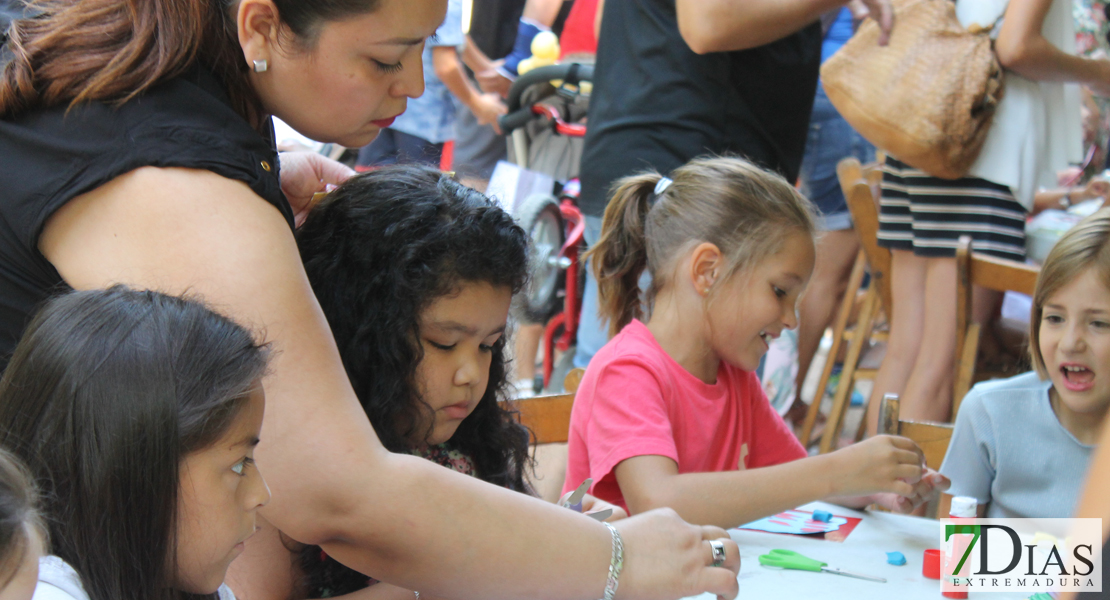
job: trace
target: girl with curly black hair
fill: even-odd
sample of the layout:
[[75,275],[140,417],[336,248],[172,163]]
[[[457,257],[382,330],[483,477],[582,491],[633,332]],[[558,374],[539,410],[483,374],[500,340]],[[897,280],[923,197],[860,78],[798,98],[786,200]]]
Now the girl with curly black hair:
[[[346,372],[377,434],[390,451],[416,454],[442,465],[516,491],[532,493],[524,475],[530,463],[528,435],[506,404],[509,373],[505,354],[507,321],[512,295],[521,290],[527,278],[527,236],[510,215],[487,197],[431,167],[407,165],[384,168],[349,179],[314,209],[296,235],[308,278],[333,332]],[[310,598],[332,597],[364,589],[372,580],[324,555],[317,546],[300,549],[301,593]],[[411,599],[413,593],[382,584],[377,586],[382,595]]]

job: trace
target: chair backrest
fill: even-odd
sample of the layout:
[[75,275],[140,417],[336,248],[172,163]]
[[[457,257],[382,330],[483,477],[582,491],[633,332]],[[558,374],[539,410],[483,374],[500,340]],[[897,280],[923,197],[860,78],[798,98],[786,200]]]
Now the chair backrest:
[[861,246],[868,260],[872,285],[878,285],[883,309],[889,320],[891,314],[892,300],[892,292],[889,275],[891,271],[891,253],[889,249],[878,245],[877,238],[879,227],[879,210],[869,178],[873,180],[878,169],[870,167],[865,171],[856,158],[846,158],[838,163],[837,171],[839,180],[846,199]]
[[926,466],[938,471],[947,451],[954,427],[952,423],[944,423],[909,421],[900,420],[899,416],[900,404],[896,394],[886,394],[882,401],[879,418],[879,432],[885,434],[902,436],[913,440],[924,451]]
[[564,386],[568,393],[511,400],[512,406],[518,411],[519,421],[533,432],[535,444],[563,443],[568,441],[570,417],[575,395],[583,373],[583,369],[573,369],[568,374],[564,382]]
[[972,293],[975,286],[1001,292],[1014,291],[1033,296],[1039,271],[1038,267],[1024,263],[995,257],[975,252],[970,236],[962,236],[958,239],[956,257],[957,264],[956,373],[952,415],[953,421],[963,397],[969,389],[973,378],[979,330],[978,324],[972,323]]

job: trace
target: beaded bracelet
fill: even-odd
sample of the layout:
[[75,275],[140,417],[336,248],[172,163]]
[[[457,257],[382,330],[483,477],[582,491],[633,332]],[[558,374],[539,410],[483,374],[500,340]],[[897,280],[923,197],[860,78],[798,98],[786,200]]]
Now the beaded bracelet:
[[612,555],[604,595],[602,600],[613,600],[619,584],[619,579],[623,566],[623,544],[622,539],[618,531],[610,523],[604,522],[602,523],[610,530],[612,538]]

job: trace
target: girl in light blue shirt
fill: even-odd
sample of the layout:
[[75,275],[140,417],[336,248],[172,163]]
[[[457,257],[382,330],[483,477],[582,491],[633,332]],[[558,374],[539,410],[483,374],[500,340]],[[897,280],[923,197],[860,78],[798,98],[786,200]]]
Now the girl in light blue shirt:
[[971,390],[962,404],[941,473],[952,480],[951,495],[976,497],[986,517],[1043,518],[1071,517],[1093,451],[1110,405],[1110,208],[1105,208],[1085,219],[1062,237],[1047,257],[1039,275],[1033,299],[1030,332],[1030,350],[1035,371],[1008,379],[981,383]]

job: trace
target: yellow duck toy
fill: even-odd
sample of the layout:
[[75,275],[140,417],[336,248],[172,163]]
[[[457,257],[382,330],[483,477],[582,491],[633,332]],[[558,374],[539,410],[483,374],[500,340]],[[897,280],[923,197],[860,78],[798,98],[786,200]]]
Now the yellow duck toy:
[[533,38],[530,48],[533,56],[523,60],[517,66],[518,74],[522,75],[529,71],[539,67],[555,64],[559,57],[560,53],[560,45],[557,37],[554,33],[545,31],[538,34]]

